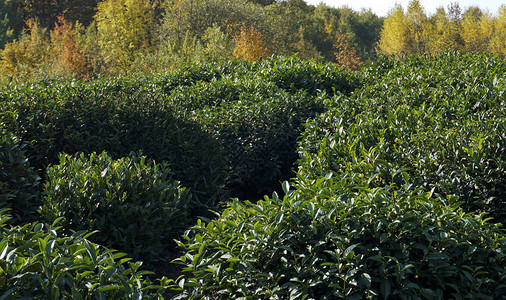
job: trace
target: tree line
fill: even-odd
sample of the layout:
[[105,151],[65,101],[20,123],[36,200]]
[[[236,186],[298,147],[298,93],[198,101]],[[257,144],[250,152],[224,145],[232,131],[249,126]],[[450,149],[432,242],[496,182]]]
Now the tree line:
[[334,8],[321,4],[317,6],[309,5],[303,0],[49,0],[0,0],[0,73],[2,79],[80,78],[85,79],[100,76],[140,73],[147,74],[176,69],[193,63],[212,62],[223,62],[236,58],[252,61],[273,55],[296,55],[305,59],[318,58],[333,62],[347,69],[355,69],[365,62],[373,60],[378,54],[396,57],[426,53],[433,55],[449,50],[489,52],[502,58],[506,57],[506,5],[502,6],[495,15],[476,7],[468,7],[464,12],[457,3],[439,8],[435,14],[428,16],[418,0],[412,0],[405,11],[400,5],[395,5],[386,18],[380,18],[370,10],[355,11],[347,7]]
[[389,13],[384,22],[378,45],[378,53],[396,57],[417,54],[424,54],[437,55],[445,51],[454,50],[466,52],[473,52],[490,53],[501,58],[506,58],[506,5],[501,5],[496,15],[475,6],[470,6],[464,10],[456,3],[450,4],[447,8],[441,7],[432,15],[427,15],[419,0],[412,0],[409,4],[406,11],[400,5],[396,5]]
[[89,78],[102,75],[142,73],[151,73],[173,69],[193,63],[206,62],[221,62],[236,58],[252,61],[273,55],[296,55],[305,59],[322,58],[354,69],[364,61],[373,59],[383,20],[369,10],[358,12],[346,7],[332,8],[325,5],[313,6],[302,0],[108,0],[101,1],[91,0],[82,1],[71,0],[0,0],[1,18],[0,28],[1,68],[2,74],[14,77],[66,77]]

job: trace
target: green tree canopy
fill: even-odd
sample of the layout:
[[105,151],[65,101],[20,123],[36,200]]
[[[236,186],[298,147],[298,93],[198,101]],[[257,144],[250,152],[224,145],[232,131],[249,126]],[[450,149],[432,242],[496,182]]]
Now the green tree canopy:
[[147,0],[106,0],[98,4],[98,11],[95,17],[97,23],[98,37],[98,43],[105,61],[114,72],[121,72],[128,69],[131,63],[135,61],[136,57],[148,51],[150,47],[155,24],[154,19],[154,11],[151,1]]

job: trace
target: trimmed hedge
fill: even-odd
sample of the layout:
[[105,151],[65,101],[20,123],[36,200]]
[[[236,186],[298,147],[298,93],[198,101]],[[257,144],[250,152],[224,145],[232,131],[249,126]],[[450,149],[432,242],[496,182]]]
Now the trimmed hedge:
[[188,205],[190,201],[190,193],[172,178],[172,174],[166,164],[157,164],[146,161],[146,157],[134,155],[116,160],[114,160],[104,152],[100,154],[93,153],[88,157],[83,154],[75,156],[60,155],[60,164],[48,168],[41,213],[43,217],[51,222],[63,216],[61,224],[67,230],[99,232],[91,237],[93,241],[109,247],[122,250],[137,259],[147,262],[159,259],[163,251],[170,244],[170,239],[175,237],[185,229],[189,223]]
[[186,253],[177,260],[189,274],[180,278],[179,283],[183,297],[194,299],[335,299],[391,298],[464,299],[468,298],[501,299],[506,292],[506,239],[503,228],[506,178],[505,159],[505,120],[506,62],[494,59],[455,53],[435,57],[415,57],[396,62],[382,61],[361,71],[360,75],[365,86],[348,95],[338,94],[320,100],[326,111],[308,122],[299,144],[299,169],[291,191],[289,183],[283,183],[285,196],[281,198],[276,194],[256,203],[234,201],[214,220],[204,219],[188,231],[178,243]]
[[125,254],[110,250],[86,240],[91,234],[84,232],[76,232],[68,236],[60,235],[59,221],[55,221],[52,225],[45,225],[41,223],[30,223],[23,226],[10,227],[5,224],[10,219],[5,210],[0,212],[0,294],[3,299],[61,299],[65,298],[84,299],[159,299],[168,282],[164,277],[157,286],[146,277],[152,273],[139,270],[141,262],[130,262],[131,258],[125,258]]
[[38,187],[39,183],[39,178],[36,172],[30,165],[24,154],[24,144],[16,137],[12,133],[0,128],[0,209],[10,208],[13,216],[12,221],[18,223],[33,220],[36,216],[37,209],[41,203]]
[[496,224],[491,224],[481,215],[466,213],[439,196],[423,193],[408,186],[397,188],[376,188],[356,184],[351,173],[349,177],[322,177],[294,191],[289,191],[289,185],[285,184],[286,197],[267,198],[254,204],[233,202],[216,220],[199,223],[187,232],[179,244],[186,253],[178,260],[191,275],[181,278],[179,284],[184,287],[182,295],[191,299],[331,299],[396,298],[463,299],[467,298],[500,299],[506,291],[506,239]]
[[[307,125],[299,151],[301,155],[300,168],[303,175],[315,178],[332,172],[336,174],[377,174],[376,186],[411,184],[442,195],[458,196],[468,210],[489,212],[496,222],[506,223],[506,135],[506,105],[504,96],[506,91],[506,62],[479,56],[461,55],[455,54],[432,58],[415,57],[397,62],[388,72],[376,71],[380,76],[350,97],[336,97],[333,101],[327,100],[329,110]],[[365,169],[356,163],[367,156],[374,165],[369,169]],[[400,176],[401,170],[410,176],[407,180]],[[371,75],[372,66],[363,73]]]

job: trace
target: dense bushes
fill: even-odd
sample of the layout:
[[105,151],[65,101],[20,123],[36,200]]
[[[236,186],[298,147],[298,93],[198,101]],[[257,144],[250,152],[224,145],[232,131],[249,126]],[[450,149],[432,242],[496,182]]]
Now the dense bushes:
[[[193,194],[192,213],[204,214],[206,207],[212,207],[229,195],[244,195],[243,188],[250,190],[247,197],[258,198],[265,191],[269,191],[282,180],[292,176],[291,170],[296,159],[296,140],[302,129],[301,125],[306,118],[322,111],[320,94],[349,93],[359,84],[355,77],[330,65],[319,62],[307,62],[294,58],[278,58],[255,63],[235,61],[223,65],[211,64],[184,69],[177,72],[153,77],[139,77],[98,79],[87,83],[70,81],[45,81],[14,87],[4,87],[0,92],[2,99],[2,112],[10,112],[15,118],[4,118],[8,128],[29,145],[26,152],[32,166],[44,170],[48,165],[57,163],[60,151],[70,154],[81,152],[88,153],[106,151],[114,158],[126,156],[133,151],[142,151],[144,155],[157,161],[166,161],[178,180],[191,189]],[[284,139],[271,149],[271,143],[280,138]],[[228,115],[229,123],[218,117],[223,114]],[[246,156],[247,164],[237,160]],[[268,174],[262,174],[264,169],[271,170]]]
[[130,258],[124,258],[125,254],[104,248],[87,240],[90,234],[80,231],[68,236],[60,235],[60,228],[58,221],[49,226],[41,223],[29,223],[22,226],[11,227],[4,225],[9,218],[5,211],[0,211],[0,293],[3,299],[61,299],[65,298],[80,299],[158,299],[160,294],[166,286],[166,281],[162,280],[159,285],[152,284],[146,277],[149,272],[139,270],[141,262],[130,262]]
[[29,163],[24,154],[24,144],[20,142],[18,138],[0,127],[0,209],[10,208],[13,216],[13,221],[18,222],[25,220],[30,220],[36,217],[36,210],[40,204],[39,191],[38,189],[39,179],[34,169],[30,167]]
[[321,101],[326,111],[307,123],[300,142],[299,170],[290,192],[288,183],[284,183],[285,197],[279,198],[276,194],[254,204],[234,202],[215,220],[201,221],[186,233],[180,245],[187,253],[178,260],[192,274],[180,280],[183,294],[191,298],[222,299],[253,297],[279,299],[368,298],[399,299],[424,297],[428,299],[501,298],[506,291],[506,241],[503,228],[498,222],[504,221],[504,205],[506,180],[505,157],[506,152],[504,101],[506,64],[502,61],[483,57],[452,53],[437,58],[415,57],[397,62],[383,61],[362,70],[360,74],[364,86],[349,95],[336,94]]
[[[439,194],[459,196],[468,210],[489,212],[500,222],[506,222],[505,200],[506,196],[506,161],[505,84],[506,64],[502,61],[479,56],[445,55],[438,58],[424,58],[416,57],[398,62],[384,70],[370,68],[363,73],[369,82],[351,98],[339,98],[326,102],[332,108],[308,125],[302,142],[300,168],[304,175],[315,177],[332,172],[339,174],[375,173],[377,186],[408,183]],[[374,166],[367,170],[355,162],[368,156]],[[407,181],[399,175],[401,170],[410,175]]]
[[186,287],[185,294],[191,298],[220,299],[256,298],[283,299],[287,298],[298,299],[310,298],[314,299],[413,298],[424,296],[429,299],[479,297],[486,299],[496,299],[505,293],[506,242],[497,225],[489,224],[482,215],[466,214],[461,210],[447,204],[447,199],[414,190],[407,186],[396,188],[374,188],[355,183],[353,173],[348,177],[323,177],[291,192],[284,184],[289,196],[268,198],[255,204],[234,202],[215,220],[207,223],[201,222],[190,230],[180,244],[187,252],[179,261],[193,274],[185,280]]
[[[5,130],[1,148],[8,172],[19,169],[34,173],[23,157],[42,172],[47,172],[42,213],[52,221],[62,215],[66,233],[76,230],[100,230],[89,238],[141,258],[156,260],[169,239],[181,233],[187,216],[209,215],[208,207],[218,211],[216,220],[203,218],[183,235],[179,244],[185,252],[178,261],[189,271],[177,283],[184,296],[192,298],[302,298],[457,298],[499,299],[506,291],[506,268],[504,226],[497,223],[505,221],[506,152],[505,119],[506,63],[492,58],[451,53],[436,58],[414,57],[399,61],[382,61],[351,74],[318,62],[304,62],[290,57],[247,63],[234,61],[224,65],[198,66],[154,77],[99,79],[87,83],[48,81],[17,87],[4,87],[1,91],[0,122]],[[271,194],[282,180],[294,176],[292,184],[283,183],[283,198],[276,193],[253,204],[261,194]],[[220,213],[219,202],[233,195],[247,201],[235,200]],[[181,189],[175,179],[192,192]],[[130,156],[133,151],[146,157]],[[298,172],[293,170],[298,157]],[[11,161],[8,153],[16,153]]]
[[60,155],[60,164],[48,168],[43,200],[42,215],[51,222],[63,216],[61,224],[64,228],[79,231],[99,231],[90,238],[97,243],[121,250],[136,258],[146,261],[159,259],[163,249],[170,245],[170,238],[173,238],[188,225],[188,205],[191,194],[176,181],[172,179],[172,175],[166,164],[158,164],[146,161],[146,157],[134,155],[116,160],[112,159],[104,152],[100,154],[92,153],[89,158],[82,154],[75,157],[64,155]]

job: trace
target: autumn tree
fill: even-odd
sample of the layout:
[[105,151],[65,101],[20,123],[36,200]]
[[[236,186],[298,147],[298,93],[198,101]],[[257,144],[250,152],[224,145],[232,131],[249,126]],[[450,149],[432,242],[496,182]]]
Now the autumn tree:
[[406,17],[402,8],[399,4],[396,4],[385,19],[383,27],[380,34],[380,39],[378,43],[378,52],[390,56],[401,57],[409,53],[408,48],[410,42],[409,39],[409,30],[407,24]]
[[428,35],[428,20],[423,8],[418,0],[412,0],[408,6],[405,22],[408,30],[408,50],[410,54],[423,54],[425,51],[426,40]]
[[89,78],[90,67],[87,60],[87,56],[76,40],[76,34],[73,25],[69,24],[64,17],[60,16],[51,33],[52,54],[55,56],[55,61],[70,71],[71,73],[79,78]]
[[335,53],[337,64],[347,70],[357,70],[363,63],[360,57],[357,53],[354,47],[351,46],[346,35],[342,33],[337,33],[336,37],[336,41],[334,45],[335,49]]
[[493,33],[493,20],[489,13],[484,13],[479,7],[469,7],[466,11],[462,20],[461,35],[464,42],[465,50],[473,52],[485,52],[488,50],[491,37]]
[[491,38],[489,47],[491,52],[496,55],[502,58],[506,58],[506,5],[502,4],[499,9],[497,18],[494,21],[494,33]]
[[252,26],[248,27],[246,26],[242,26],[238,35],[234,36],[235,44],[234,53],[233,53],[235,57],[249,61],[255,61],[262,57],[265,58],[269,56],[270,52],[262,39],[262,35],[260,31]]
[[461,36],[462,11],[459,4],[456,2],[447,5],[447,16],[450,22],[450,29],[451,33],[450,37],[452,45],[452,49],[456,49],[461,50],[463,47],[464,43]]
[[452,37],[452,24],[443,7],[437,9],[435,16],[434,14],[430,19],[430,28],[427,37],[426,50],[429,54],[433,55],[437,55],[449,49],[455,49],[456,47],[455,43]]
[[128,72],[131,65],[135,60],[143,56],[150,48],[155,23],[153,6],[150,0],[106,0],[98,4],[98,11],[95,17],[98,36],[97,42],[101,50],[105,62],[113,72]]
[[26,21],[27,30],[19,39],[5,45],[5,49],[1,51],[2,67],[3,71],[8,74],[15,75],[21,72],[33,72],[42,64],[47,60],[50,50],[49,41],[46,34],[46,29],[42,28],[38,23],[30,19]]

